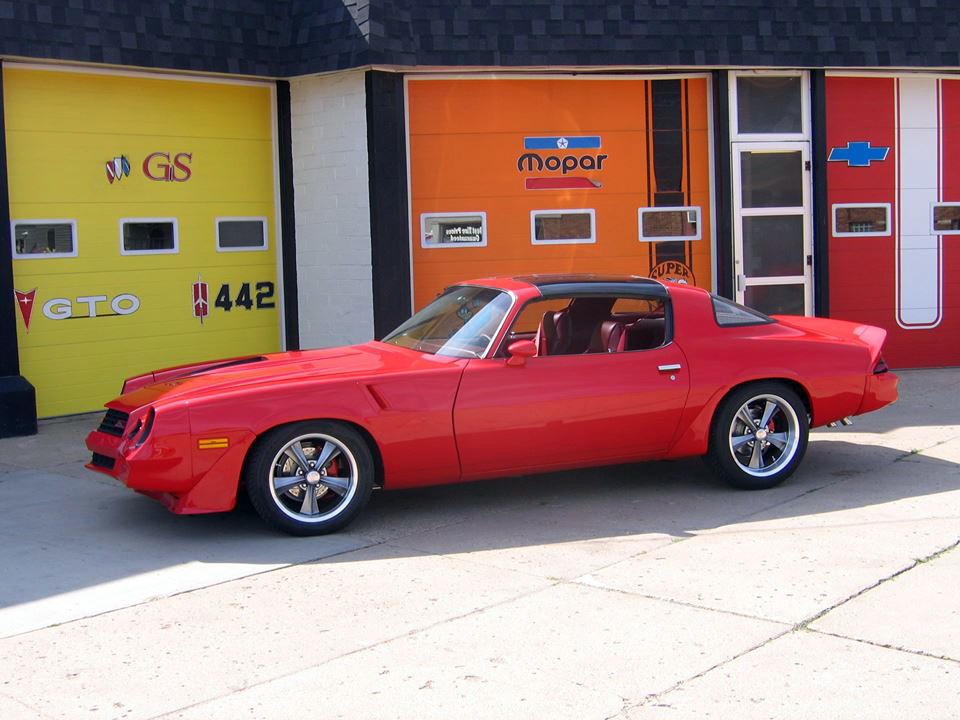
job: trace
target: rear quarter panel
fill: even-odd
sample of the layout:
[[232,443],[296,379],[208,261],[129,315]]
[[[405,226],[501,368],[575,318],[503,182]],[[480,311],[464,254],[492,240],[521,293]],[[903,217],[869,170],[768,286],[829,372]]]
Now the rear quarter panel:
[[862,402],[870,357],[869,350],[863,345],[827,337],[776,323],[739,327],[720,327],[716,323],[709,294],[696,289],[671,286],[675,317],[675,338],[687,357],[690,376],[690,391],[676,440],[668,455],[672,457],[703,454],[707,450],[711,421],[718,405],[731,390],[746,383],[763,380],[783,380],[798,387],[809,402],[812,426],[819,426],[856,413]]

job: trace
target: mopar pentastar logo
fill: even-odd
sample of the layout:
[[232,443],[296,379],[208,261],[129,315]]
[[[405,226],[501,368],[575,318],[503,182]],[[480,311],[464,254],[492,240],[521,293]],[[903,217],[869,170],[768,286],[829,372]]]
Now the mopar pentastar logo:
[[602,186],[598,181],[582,176],[567,176],[574,171],[595,171],[602,170],[604,161],[608,159],[608,155],[600,153],[569,154],[542,154],[538,151],[558,150],[562,151],[589,150],[599,150],[602,146],[601,136],[546,136],[544,137],[524,137],[523,146],[525,152],[518,157],[516,163],[518,172],[523,173],[560,171],[560,176],[536,177],[525,178],[525,189],[553,189],[596,188]]

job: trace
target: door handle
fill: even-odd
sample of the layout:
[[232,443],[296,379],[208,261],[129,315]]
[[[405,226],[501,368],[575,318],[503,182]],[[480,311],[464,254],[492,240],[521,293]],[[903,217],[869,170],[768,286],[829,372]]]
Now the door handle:
[[674,364],[664,364],[658,366],[658,370],[662,372],[668,372],[673,371],[680,370],[682,366],[678,363]]

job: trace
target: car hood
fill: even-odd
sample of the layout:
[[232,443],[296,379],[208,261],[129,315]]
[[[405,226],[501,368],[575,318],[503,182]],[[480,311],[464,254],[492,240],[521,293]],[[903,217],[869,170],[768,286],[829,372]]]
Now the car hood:
[[379,377],[384,375],[419,371],[465,363],[465,359],[427,354],[379,342],[370,342],[366,344],[316,350],[292,351],[198,363],[160,370],[127,379],[122,394],[106,406],[129,412],[137,408],[163,401],[186,400],[268,385],[294,383],[305,381],[329,381]]

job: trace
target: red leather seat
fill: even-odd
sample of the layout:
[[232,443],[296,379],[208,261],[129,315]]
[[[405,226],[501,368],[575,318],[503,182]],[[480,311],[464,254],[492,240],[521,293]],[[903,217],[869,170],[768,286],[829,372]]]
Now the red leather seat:
[[603,321],[609,319],[614,298],[596,297],[579,297],[573,299],[568,307],[555,318],[557,334],[556,345],[551,347],[551,354],[575,354],[591,352],[591,344]]
[[626,326],[624,332],[626,350],[637,350],[652,349],[662,346],[665,340],[665,318],[649,318],[647,319],[640,319]]
[[548,311],[543,314],[534,340],[538,350],[538,356],[543,356],[554,354],[557,347],[557,319],[565,313],[565,309],[558,311]]
[[614,320],[607,320],[602,323],[599,332],[599,347],[597,351],[602,352],[622,352],[625,347],[626,334],[625,329],[626,327],[624,323]]

